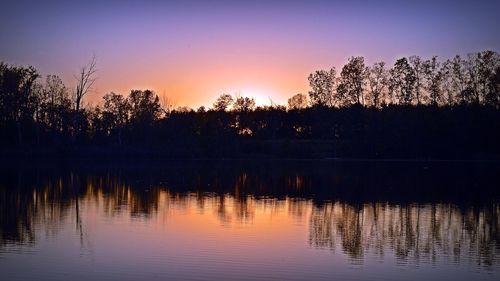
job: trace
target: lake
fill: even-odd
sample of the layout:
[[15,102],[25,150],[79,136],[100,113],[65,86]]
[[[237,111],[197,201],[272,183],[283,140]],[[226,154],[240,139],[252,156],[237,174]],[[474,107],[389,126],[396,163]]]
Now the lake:
[[0,175],[0,280],[404,280],[500,280],[500,163],[496,162],[354,161],[219,160],[177,161],[123,161],[116,163],[94,160],[62,161],[3,164]]

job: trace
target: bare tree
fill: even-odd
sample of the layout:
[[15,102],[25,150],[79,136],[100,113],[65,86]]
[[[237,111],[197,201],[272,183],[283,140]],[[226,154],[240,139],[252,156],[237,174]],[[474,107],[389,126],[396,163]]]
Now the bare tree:
[[160,102],[161,108],[162,111],[165,117],[171,116],[170,115],[170,113],[175,109],[176,105],[176,104],[172,98],[166,95],[165,91],[161,96]]
[[81,105],[83,97],[87,94],[96,80],[95,74],[97,70],[96,67],[96,58],[93,54],[92,60],[86,65],[82,67],[78,76],[74,76],[77,81],[77,85],[75,91],[75,108],[77,112],[79,112]]

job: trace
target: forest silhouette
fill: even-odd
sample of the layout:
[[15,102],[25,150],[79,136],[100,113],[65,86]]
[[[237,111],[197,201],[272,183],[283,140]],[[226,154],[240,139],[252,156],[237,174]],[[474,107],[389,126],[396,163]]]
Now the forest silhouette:
[[203,106],[195,110],[187,107],[176,107],[165,97],[161,97],[151,90],[133,90],[127,95],[108,92],[98,106],[84,106],[83,102],[97,77],[96,58],[92,59],[75,77],[76,85],[74,89],[68,88],[57,75],[48,75],[44,80],[35,68],[0,63],[0,153],[4,156],[46,156],[109,157],[134,156],[184,158],[259,157],[303,158],[370,158],[443,159],[500,159],[500,55],[493,51],[484,51],[441,61],[434,57],[427,59],[416,56],[400,58],[391,66],[381,61],[367,67],[363,57],[351,57],[338,73],[335,68],[315,71],[308,76],[310,92],[293,95],[285,105],[256,106],[254,98],[221,94],[209,109]]

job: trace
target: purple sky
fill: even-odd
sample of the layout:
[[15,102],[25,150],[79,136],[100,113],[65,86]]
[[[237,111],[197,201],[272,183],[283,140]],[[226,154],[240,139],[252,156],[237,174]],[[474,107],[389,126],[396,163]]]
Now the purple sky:
[[259,103],[266,103],[271,98],[276,102],[285,104],[287,98],[298,92],[307,93],[307,75],[314,70],[334,66],[341,67],[350,56],[363,55],[369,64],[379,60],[392,64],[396,58],[415,54],[427,57],[434,55],[444,58],[488,49],[500,51],[500,1],[264,1],[254,0],[245,2],[241,1],[30,1],[2,1],[0,5],[0,60],[13,64],[34,65],[44,74],[59,74],[70,88],[74,85],[73,75],[95,54],[98,61],[98,78],[93,93],[87,97],[87,102],[97,103],[102,95],[110,91],[126,94],[133,88],[149,88],[171,97],[177,104],[191,106],[210,105],[220,93],[236,93],[255,97]]

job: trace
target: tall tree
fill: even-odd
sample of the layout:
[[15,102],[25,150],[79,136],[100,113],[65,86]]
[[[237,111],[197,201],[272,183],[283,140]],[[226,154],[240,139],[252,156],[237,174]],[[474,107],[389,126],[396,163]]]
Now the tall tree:
[[388,82],[388,72],[385,66],[385,62],[375,62],[372,67],[367,67],[366,74],[368,82],[368,88],[369,90],[368,95],[368,99],[372,106],[377,107],[387,102],[385,99],[384,92],[386,91]]
[[17,129],[17,139],[19,144],[23,144],[23,124],[33,120],[35,109],[36,97],[33,90],[35,85],[35,82],[39,75],[36,69],[32,67],[22,67],[10,66],[0,62],[0,118],[5,122],[14,122]]
[[75,78],[77,82],[76,88],[74,92],[75,110],[79,113],[81,106],[83,97],[87,94],[93,85],[97,78],[95,77],[97,69],[96,68],[96,59],[95,54],[89,63],[81,68],[79,74]]
[[64,122],[65,122],[64,117],[71,107],[71,100],[68,91],[61,78],[56,75],[48,75],[44,86],[40,94],[40,115],[41,121],[45,122],[52,130],[57,131],[61,130]]
[[442,101],[441,88],[441,83],[443,78],[443,74],[441,70],[440,64],[435,56],[430,60],[424,61],[424,66],[425,82],[426,80],[425,87],[429,95],[429,100],[432,105],[438,105]]
[[84,96],[88,94],[96,79],[95,75],[97,70],[96,67],[96,59],[94,55],[89,63],[81,68],[79,74],[75,76],[77,83],[76,87],[74,91],[74,97],[75,111],[73,115],[73,129],[72,140],[74,143],[77,139],[77,135],[79,135],[86,130],[85,126],[88,121],[86,114],[86,112],[81,110],[82,102]]
[[420,105],[422,101],[422,94],[421,90],[423,85],[423,79],[425,75],[426,68],[425,66],[425,62],[418,56],[410,56],[408,60],[410,65],[413,70],[414,78],[415,82],[414,83],[415,98],[416,98],[417,105]]
[[160,117],[161,112],[161,108],[159,98],[153,91],[149,90],[132,90],[128,98],[128,102],[130,106],[130,120],[136,124],[140,124],[143,126],[148,126],[152,124],[156,120]]
[[414,97],[415,78],[415,74],[413,69],[408,62],[407,58],[404,57],[396,61],[393,67],[390,72],[390,92],[395,94],[399,104],[408,105],[412,104]]
[[364,97],[363,93],[365,81],[364,82],[365,74],[365,66],[363,57],[350,57],[347,64],[343,66],[340,76],[340,81],[337,90],[337,96],[339,105],[364,104]]
[[493,73],[490,77],[488,84],[489,86],[489,93],[486,99],[487,104],[494,106],[498,109],[500,108],[500,66],[497,66]]
[[334,91],[336,75],[336,71],[333,66],[329,71],[325,70],[319,70],[314,72],[310,74],[308,78],[311,89],[309,92],[310,101],[312,106],[334,106]]
[[103,119],[105,119],[107,124],[110,131],[117,130],[117,137],[119,145],[123,144],[122,143],[122,131],[124,127],[128,121],[130,109],[130,105],[127,99],[122,95],[111,92],[107,94],[103,97],[104,102],[103,107]]
[[458,55],[453,58],[454,59],[449,59],[444,62],[442,66],[443,81],[443,89],[446,94],[446,98],[447,103],[451,105],[456,103],[461,104],[465,104],[470,102],[470,97],[466,96],[467,91],[466,90],[468,82],[467,81],[467,71],[465,61]]
[[478,57],[478,53],[472,53],[467,55],[467,60],[465,61],[465,65],[467,73],[467,85],[464,91],[464,95],[471,97],[472,102],[476,104],[480,104],[481,102],[480,98],[481,96],[480,82],[479,64],[480,61]]
[[491,77],[494,77],[496,69],[500,66],[500,58],[499,54],[493,51],[488,50],[476,54],[477,65],[478,71],[478,83],[480,95],[482,102],[487,104],[496,105],[496,98],[493,97],[497,94],[492,92],[492,88],[490,85]]

